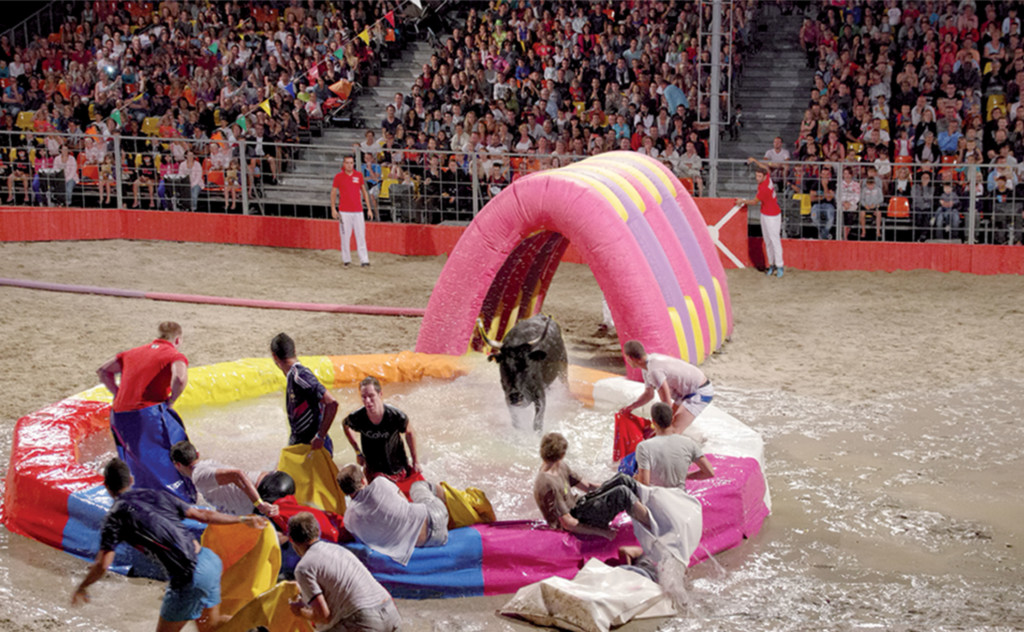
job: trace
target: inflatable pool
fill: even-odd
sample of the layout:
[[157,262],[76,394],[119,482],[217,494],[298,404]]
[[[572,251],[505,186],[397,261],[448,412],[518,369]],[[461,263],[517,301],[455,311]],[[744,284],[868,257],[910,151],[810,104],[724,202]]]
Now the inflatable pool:
[[[101,385],[21,418],[16,426],[1,519],[10,531],[27,536],[83,558],[94,558],[99,543],[98,528],[112,501],[103,488],[96,464],[82,463],[79,447],[97,433],[109,433],[109,393]],[[572,577],[587,559],[615,557],[618,546],[635,543],[631,528],[620,529],[615,540],[577,538],[534,521],[507,521],[452,530],[448,546],[434,549],[417,549],[408,565],[403,567],[359,544],[349,545],[393,595],[400,598],[457,597],[510,593],[527,584],[554,575]],[[714,479],[692,482],[687,488],[704,506],[703,537],[691,564],[734,546],[758,532],[771,506],[763,472],[763,444],[759,435],[713,405],[697,421],[694,427],[708,438],[704,448],[718,473]],[[396,355],[324,356],[300,358],[329,389],[352,387],[366,375],[375,375],[384,383],[415,382],[425,378],[454,379],[470,371],[465,358],[404,352]],[[177,406],[186,418],[200,407],[228,404],[283,390],[285,379],[269,359],[249,359],[189,369],[189,385]],[[570,390],[585,405],[610,407],[636,396],[642,385],[610,374],[571,366]],[[160,577],[160,570],[131,548],[119,549],[114,570],[134,576]]]

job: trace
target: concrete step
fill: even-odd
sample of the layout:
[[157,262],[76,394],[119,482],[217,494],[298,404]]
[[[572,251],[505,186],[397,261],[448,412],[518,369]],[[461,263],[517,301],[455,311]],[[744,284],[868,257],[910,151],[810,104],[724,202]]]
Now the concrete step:
[[813,79],[809,81],[807,75],[795,74],[791,77],[775,76],[757,76],[745,78],[741,85],[748,90],[755,91],[760,96],[766,91],[774,92],[777,94],[787,91],[802,91],[809,90],[813,85]]

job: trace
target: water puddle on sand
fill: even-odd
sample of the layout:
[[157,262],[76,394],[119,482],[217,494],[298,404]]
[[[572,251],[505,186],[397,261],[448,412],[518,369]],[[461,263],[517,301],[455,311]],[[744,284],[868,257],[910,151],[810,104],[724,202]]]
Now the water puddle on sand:
[[[1024,493],[1018,479],[1024,460],[1024,381],[987,381],[928,394],[892,394],[851,408],[777,392],[720,388],[715,403],[764,434],[773,513],[758,536],[743,545],[689,571],[687,614],[662,624],[664,630],[806,630],[811,628],[854,630],[1020,629],[1024,620],[1019,588],[1024,582]],[[537,518],[530,491],[537,464],[538,435],[512,425],[493,367],[452,382],[385,386],[385,401],[409,413],[428,478],[486,490],[500,518]],[[72,588],[85,572],[85,563],[0,529],[0,629],[151,630],[162,588],[159,584],[110,576],[94,588],[95,605],[79,611],[65,607]],[[189,432],[204,456],[247,468],[271,468],[288,434],[281,394],[189,415]],[[562,431],[570,442],[569,461],[585,475],[598,480],[610,475],[612,411],[585,409],[561,396],[548,405],[548,428]],[[99,466],[113,448],[104,432],[82,448],[84,458]],[[355,388],[337,392],[343,415],[360,406]],[[333,434],[339,465],[352,459],[339,425]],[[10,428],[0,447],[5,458],[10,448]],[[494,623],[489,612],[480,612],[481,621]]]

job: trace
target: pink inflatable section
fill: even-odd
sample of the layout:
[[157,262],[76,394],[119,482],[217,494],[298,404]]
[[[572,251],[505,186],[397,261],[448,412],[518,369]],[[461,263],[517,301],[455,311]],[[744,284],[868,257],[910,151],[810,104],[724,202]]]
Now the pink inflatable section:
[[732,326],[725,275],[699,212],[678,180],[656,161],[631,152],[616,152],[522,178],[497,196],[478,214],[455,247],[432,294],[417,341],[416,351],[459,355],[481,343],[473,334],[475,320],[481,317],[491,336],[501,338],[516,322],[540,312],[552,278],[568,243],[572,242],[584,257],[609,303],[620,340],[638,339],[651,351],[669,354],[698,364],[722,345]]

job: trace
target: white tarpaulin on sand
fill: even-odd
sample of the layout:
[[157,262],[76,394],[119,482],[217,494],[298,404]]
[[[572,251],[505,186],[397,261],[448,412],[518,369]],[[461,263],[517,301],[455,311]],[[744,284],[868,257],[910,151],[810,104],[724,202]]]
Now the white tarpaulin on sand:
[[575,632],[608,632],[611,627],[619,626],[635,618],[669,617],[677,613],[671,601],[658,584],[635,572],[621,568],[610,567],[596,558],[588,561],[572,581],[556,576],[521,588],[501,610],[501,614],[521,618],[538,625],[557,627]]

